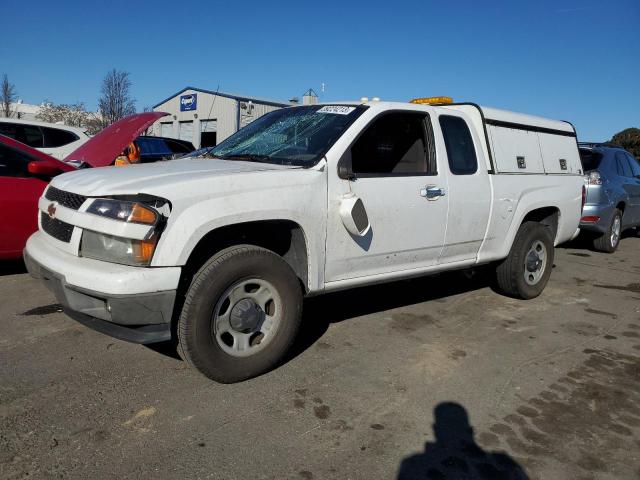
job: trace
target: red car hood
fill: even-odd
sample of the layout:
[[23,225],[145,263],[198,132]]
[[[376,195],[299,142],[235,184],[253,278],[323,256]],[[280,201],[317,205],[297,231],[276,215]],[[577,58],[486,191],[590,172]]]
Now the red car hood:
[[128,116],[114,123],[101,131],[77,149],[65,157],[63,161],[84,162],[94,167],[99,167],[111,165],[119,154],[123,151],[125,147],[141,134],[152,124],[160,118],[170,114],[162,112],[145,112]]

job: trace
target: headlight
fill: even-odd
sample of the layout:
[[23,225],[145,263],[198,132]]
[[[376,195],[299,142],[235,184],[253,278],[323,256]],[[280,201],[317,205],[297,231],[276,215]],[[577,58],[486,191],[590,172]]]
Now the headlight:
[[84,230],[82,237],[81,250],[81,256],[109,262],[137,266],[145,266],[150,264],[157,242],[157,236],[155,233],[149,240],[138,240],[113,236],[88,230]]
[[150,265],[158,240],[166,220],[165,215],[171,210],[167,201],[160,198],[147,196],[150,198],[130,197],[121,199],[115,198],[99,198],[94,200],[85,212],[119,221],[147,225],[154,228],[148,238],[140,240],[107,234],[85,229],[83,232],[80,250],[82,256],[104,261],[135,266],[145,266]]
[[156,210],[137,202],[128,201],[113,199],[96,199],[91,204],[86,212],[118,220],[134,223],[154,225],[158,222],[159,216]]

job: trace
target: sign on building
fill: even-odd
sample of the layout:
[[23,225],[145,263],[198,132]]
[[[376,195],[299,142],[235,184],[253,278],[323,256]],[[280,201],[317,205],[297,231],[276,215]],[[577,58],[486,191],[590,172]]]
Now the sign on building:
[[180,96],[180,111],[189,111],[197,109],[197,94],[188,94]]

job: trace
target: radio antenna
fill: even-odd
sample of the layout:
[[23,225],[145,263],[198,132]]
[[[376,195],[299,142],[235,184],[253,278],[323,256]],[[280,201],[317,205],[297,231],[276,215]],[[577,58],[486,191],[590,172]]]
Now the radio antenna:
[[[213,107],[215,103],[215,101],[218,95],[220,85],[218,83],[216,90],[214,94],[214,98],[213,98],[211,106],[206,119],[204,120],[209,121],[210,121],[210,118]],[[213,147],[212,147],[208,149],[207,154],[211,149],[211,148],[215,148]]]

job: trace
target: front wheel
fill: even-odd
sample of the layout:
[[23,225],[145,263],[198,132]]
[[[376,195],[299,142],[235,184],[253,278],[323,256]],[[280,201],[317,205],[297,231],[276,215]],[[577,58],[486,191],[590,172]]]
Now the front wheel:
[[619,209],[615,209],[611,222],[607,231],[598,238],[594,239],[593,244],[594,248],[599,251],[608,253],[612,253],[616,251],[619,245],[620,239],[621,237],[622,213]]
[[195,275],[187,293],[178,324],[179,352],[185,360],[210,379],[224,383],[238,382],[261,374],[274,368],[283,358],[295,339],[300,323],[302,307],[302,291],[297,278],[291,268],[281,257],[270,251],[259,247],[244,245],[229,248],[213,256]]
[[499,289],[505,294],[516,298],[529,299],[537,297],[544,289],[549,279],[553,265],[554,255],[554,249],[553,240],[549,228],[537,222],[525,222],[520,226],[508,257],[499,264],[496,270],[496,277]]

